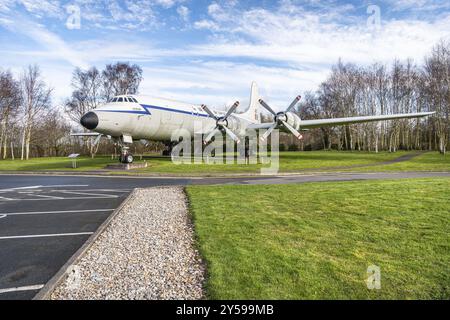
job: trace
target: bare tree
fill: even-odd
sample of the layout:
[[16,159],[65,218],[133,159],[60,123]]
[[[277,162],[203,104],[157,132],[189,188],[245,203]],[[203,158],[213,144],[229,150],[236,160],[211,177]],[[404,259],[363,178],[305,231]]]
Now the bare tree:
[[100,103],[104,102],[103,96],[103,82],[101,74],[97,68],[93,67],[85,72],[79,68],[75,69],[72,76],[72,84],[73,90],[71,98],[66,103],[66,109],[67,113],[72,120],[76,122],[87,112],[96,108]]
[[424,69],[424,74],[425,84],[424,88],[428,106],[437,113],[435,118],[436,134],[440,152],[445,154],[450,136],[450,122],[449,118],[450,102],[450,43],[440,42],[433,50],[431,56],[427,57]]
[[18,110],[21,103],[20,85],[13,77],[9,71],[4,72],[0,71],[0,155],[4,160],[7,156],[7,149],[9,145],[9,140],[11,140],[14,122]]
[[[78,67],[73,73],[72,82],[72,86],[74,90],[70,99],[66,103],[66,111],[68,115],[73,121],[78,122],[84,114],[96,108],[99,104],[104,102],[103,95],[104,97],[103,79],[101,74],[97,68],[93,67],[85,72]],[[91,157],[94,157],[97,151],[97,147],[92,138],[85,138],[84,143]]]
[[35,129],[35,134],[33,135],[32,142],[39,156],[59,156],[63,155],[68,145],[70,145],[70,126],[68,122],[60,113],[58,109],[52,109],[42,117],[42,121],[39,122]]
[[[78,122],[81,117],[89,111],[94,109],[100,104],[106,102],[116,95],[125,94],[133,94],[137,93],[142,77],[142,70],[139,66],[126,63],[119,62],[115,64],[110,64],[106,66],[104,71],[100,72],[97,68],[94,67],[86,71],[84,71],[78,68],[74,71],[72,79],[72,86],[74,90],[71,97],[66,103],[66,110],[70,118],[74,121]],[[100,147],[99,143],[95,144],[93,138],[85,138],[84,143],[91,157],[94,157]]]
[[141,67],[135,64],[131,66],[129,63],[119,62],[115,63],[117,64],[110,64],[106,65],[105,70],[102,72],[104,84],[104,95],[106,100],[110,100],[113,96],[117,95],[130,94],[137,94],[139,86],[142,79],[142,71]]
[[417,66],[412,60],[400,61],[395,61],[391,68],[378,64],[367,67],[361,67],[351,64],[345,64],[340,61],[333,67],[330,75],[321,85],[318,91],[313,94],[307,94],[301,109],[303,118],[316,117],[320,118],[345,117],[349,116],[420,112],[425,111],[436,111],[436,116],[425,119],[401,119],[387,122],[358,124],[332,129],[318,129],[309,134],[312,138],[320,132],[323,148],[329,148],[334,144],[339,149],[356,150],[387,150],[394,152],[400,149],[408,150],[426,148],[430,150],[434,147],[444,153],[449,143],[450,137],[450,122],[449,117],[450,95],[450,47],[448,43],[443,42],[436,46],[431,55],[427,59],[424,67]]
[[48,88],[42,79],[38,66],[35,65],[27,67],[24,71],[21,78],[21,86],[23,106],[22,106],[24,118],[22,138],[21,159],[29,159],[30,149],[30,142],[34,125],[36,119],[44,110],[50,106],[51,100],[51,94],[52,90]]

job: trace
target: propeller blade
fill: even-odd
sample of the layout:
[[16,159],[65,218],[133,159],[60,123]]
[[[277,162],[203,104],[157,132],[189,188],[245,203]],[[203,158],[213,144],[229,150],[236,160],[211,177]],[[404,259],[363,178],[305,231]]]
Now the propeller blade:
[[217,120],[217,118],[213,112],[205,105],[203,105],[205,104],[201,105],[201,107],[204,111],[208,113],[208,115],[216,120]]
[[235,142],[240,143],[240,139],[229,129],[225,126],[223,128],[228,136],[234,140]]
[[285,112],[289,112],[291,109],[297,105],[301,98],[300,94],[299,96],[296,97],[289,106]]
[[210,142],[213,137],[219,132],[220,134],[220,131],[217,126],[207,135],[208,136],[204,139],[204,143],[205,145]]
[[276,114],[270,106],[261,99],[259,99],[259,103],[267,110],[275,116],[276,116]]
[[227,112],[224,117],[224,119],[227,119],[229,116],[230,115],[234,112],[239,105],[239,101],[236,101],[232,106]]
[[277,123],[273,123],[273,125],[266,130],[266,132],[259,138],[263,141],[265,141],[271,133],[277,126]]
[[292,135],[293,133],[295,137],[296,135],[296,138],[300,140],[301,139],[304,137],[295,129],[285,121],[282,121],[283,125],[290,131],[291,131]]

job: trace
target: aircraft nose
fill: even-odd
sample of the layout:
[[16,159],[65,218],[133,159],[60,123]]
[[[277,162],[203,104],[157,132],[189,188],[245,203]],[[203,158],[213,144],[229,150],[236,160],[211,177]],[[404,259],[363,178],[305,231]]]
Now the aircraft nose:
[[89,130],[93,130],[98,126],[99,120],[97,114],[93,112],[89,112],[82,116],[82,117],[80,120],[81,125],[87,129]]

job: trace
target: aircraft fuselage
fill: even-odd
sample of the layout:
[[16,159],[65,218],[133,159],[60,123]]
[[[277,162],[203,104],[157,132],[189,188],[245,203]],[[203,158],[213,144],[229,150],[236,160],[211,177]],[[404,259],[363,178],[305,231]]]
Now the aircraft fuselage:
[[[133,97],[137,102],[113,102],[107,103],[87,113],[81,120],[82,125],[91,130],[101,134],[113,137],[130,136],[135,140],[143,139],[165,141],[170,140],[173,134],[176,130],[183,129],[187,130],[192,136],[196,133],[208,132],[215,127],[216,121],[207,114],[200,106],[171,100],[132,95],[126,97]],[[246,124],[250,124],[251,122],[236,115],[232,115],[229,120],[231,126],[240,131],[245,131]],[[224,113],[217,112],[218,117]]]

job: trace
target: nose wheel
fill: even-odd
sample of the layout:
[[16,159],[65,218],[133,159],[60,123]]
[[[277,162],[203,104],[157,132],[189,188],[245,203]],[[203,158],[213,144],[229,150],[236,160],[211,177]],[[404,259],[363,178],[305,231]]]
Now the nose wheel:
[[134,159],[133,155],[129,152],[129,148],[127,147],[122,147],[120,159],[119,159],[121,163],[127,164],[132,163]]
[[132,163],[134,159],[132,154],[126,153],[128,154],[122,154],[120,160],[121,163],[127,164]]

